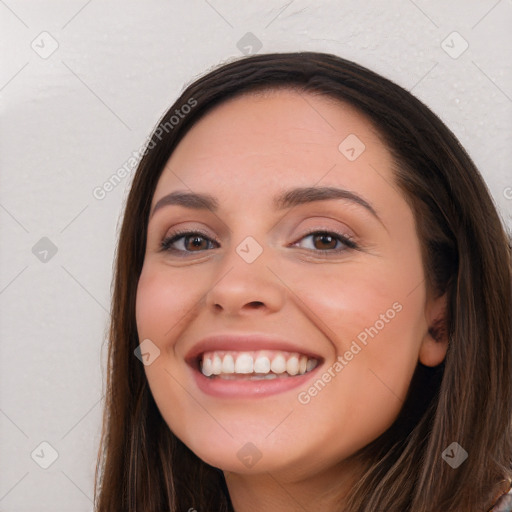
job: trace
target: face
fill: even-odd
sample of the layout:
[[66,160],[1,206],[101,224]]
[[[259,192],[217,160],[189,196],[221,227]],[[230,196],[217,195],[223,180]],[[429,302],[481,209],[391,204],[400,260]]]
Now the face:
[[[335,467],[384,432],[397,418],[418,360],[430,366],[441,363],[446,349],[431,340],[427,331],[436,303],[428,296],[413,213],[395,183],[391,170],[391,156],[368,121],[350,106],[327,98],[287,90],[239,97],[220,105],[195,124],[175,149],[160,177],[152,201],[144,263],[137,289],[136,318],[139,337],[150,354],[144,369],[157,406],[170,429],[205,462],[234,473],[282,472],[301,477]],[[185,194],[206,194],[211,201],[190,197]],[[182,195],[160,200],[177,191]]]

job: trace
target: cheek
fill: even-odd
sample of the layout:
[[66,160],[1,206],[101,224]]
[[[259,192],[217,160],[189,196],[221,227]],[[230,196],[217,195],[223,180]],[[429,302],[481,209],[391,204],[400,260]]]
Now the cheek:
[[[212,432],[216,425],[198,404],[198,400],[190,395],[186,385],[187,375],[175,352],[176,341],[189,322],[195,309],[194,304],[200,303],[201,295],[196,292],[191,284],[193,277],[187,275],[183,269],[177,272],[146,261],[139,279],[136,298],[136,321],[139,340],[150,339],[161,351],[150,365],[145,365],[144,369],[152,395],[159,410],[166,423],[177,436],[189,444],[194,444],[187,427],[199,418]],[[223,432],[218,432],[222,441],[227,442],[220,435]]]
[[[317,439],[329,439],[328,449],[322,444],[316,448],[326,459],[332,456],[331,450],[338,456],[347,456],[375,439],[391,426],[402,407],[412,376],[417,364],[421,318],[419,303],[396,301],[394,293],[379,295],[360,295],[352,300],[341,295],[334,302],[312,296],[309,303],[324,323],[330,326],[330,334],[335,333],[333,360],[329,361],[324,370],[307,388],[298,390],[297,423],[302,425],[313,423],[309,434]],[[298,430],[296,436],[302,435]]]
[[333,356],[326,368],[331,373],[320,375],[317,389],[305,390],[304,401],[309,401],[307,409],[312,413],[321,414],[335,403],[339,404],[339,416],[333,423],[339,422],[344,423],[349,418],[362,428],[361,434],[369,439],[391,424],[397,415],[405,397],[416,365],[425,324],[423,312],[425,299],[423,287],[419,287],[411,294],[411,283],[421,277],[421,268],[414,262],[409,262],[409,268],[388,266],[372,269],[351,268],[351,272],[333,273],[311,280],[304,273],[297,294],[306,302],[312,321],[321,328],[331,342]]
[[[319,326],[338,351],[348,350],[351,341],[357,338],[363,343],[375,337],[388,338],[387,348],[397,348],[402,344],[409,344],[412,338],[406,333],[419,332],[421,324],[425,296],[421,286],[411,294],[411,283],[419,279],[415,266],[409,274],[403,268],[383,264],[372,268],[354,265],[345,270],[341,265],[338,270],[332,267],[309,273],[302,272],[300,281],[295,279],[293,291],[306,305],[312,321]],[[402,334],[390,336],[391,332],[398,330]]]
[[162,344],[168,338],[170,330],[176,327],[184,318],[195,302],[199,301],[200,297],[195,294],[188,278],[161,269],[157,271],[155,265],[144,264],[138,284],[136,300],[136,322],[140,339],[149,338],[158,343],[160,339]]

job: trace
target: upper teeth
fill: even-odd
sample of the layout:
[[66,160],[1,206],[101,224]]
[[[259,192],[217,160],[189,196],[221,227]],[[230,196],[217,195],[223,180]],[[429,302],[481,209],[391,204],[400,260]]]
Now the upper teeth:
[[258,374],[263,375],[271,373],[276,374],[282,374],[286,373],[292,376],[305,373],[311,370],[318,364],[317,360],[298,353],[293,353],[281,351],[230,352],[220,351],[206,352],[201,356],[201,371],[205,376],[231,374]]

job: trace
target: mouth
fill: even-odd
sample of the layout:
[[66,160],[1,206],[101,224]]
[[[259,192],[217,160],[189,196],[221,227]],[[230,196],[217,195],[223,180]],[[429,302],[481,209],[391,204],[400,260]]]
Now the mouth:
[[197,358],[197,366],[202,374],[209,379],[237,380],[254,381],[288,378],[305,375],[318,366],[319,360],[304,354],[279,350],[260,350],[258,351],[213,351],[205,352]]
[[200,391],[214,397],[224,399],[257,399],[286,392],[301,386],[305,387],[318,371],[323,360],[296,352],[288,352],[279,350],[236,351],[228,350],[217,350],[202,353],[189,364],[193,371],[193,377]]
[[203,393],[217,398],[244,399],[258,398],[283,393],[307,384],[321,370],[324,360],[320,355],[310,351],[305,344],[266,334],[252,333],[217,333],[199,341],[186,353],[185,360],[190,371],[192,379],[199,390]]

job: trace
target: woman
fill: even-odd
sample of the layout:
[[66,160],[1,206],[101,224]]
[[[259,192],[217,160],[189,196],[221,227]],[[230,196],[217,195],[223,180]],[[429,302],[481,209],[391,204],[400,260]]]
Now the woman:
[[190,84],[154,130],[135,175],[125,209],[118,245],[113,295],[105,417],[97,470],[97,510],[156,511],[300,510],[433,512],[442,511],[484,512],[504,506],[512,479],[511,246],[481,175],[453,134],[424,104],[396,84],[356,64],[333,55],[303,52],[251,56],[221,66]]

